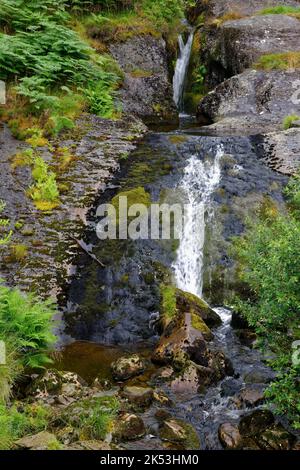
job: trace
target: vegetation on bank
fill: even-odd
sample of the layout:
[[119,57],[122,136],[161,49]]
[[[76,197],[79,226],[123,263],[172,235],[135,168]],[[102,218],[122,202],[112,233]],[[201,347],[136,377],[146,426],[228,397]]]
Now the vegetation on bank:
[[298,121],[300,120],[300,116],[295,114],[291,115],[289,115],[284,118],[283,123],[283,129],[286,130],[292,127],[294,122]]
[[254,65],[254,67],[265,70],[277,70],[300,69],[300,51],[293,51],[291,52],[268,54],[261,56],[258,61]]
[[239,275],[241,280],[248,285],[252,294],[250,298],[240,297],[236,299],[235,307],[247,320],[257,333],[260,346],[274,355],[271,364],[278,373],[277,380],[268,387],[266,395],[274,404],[278,413],[282,413],[290,419],[296,428],[300,428],[300,401],[299,384],[300,362],[299,343],[294,342],[300,340],[299,318],[300,312],[299,270],[300,263],[300,174],[290,180],[286,190],[290,210],[285,214],[281,214],[270,204],[264,205],[260,210],[258,223],[249,221],[245,235],[235,240],[234,249],[236,257],[239,263]]
[[295,17],[300,19],[300,7],[295,7],[289,6],[279,5],[277,6],[271,7],[260,10],[257,14],[260,15],[281,14]]

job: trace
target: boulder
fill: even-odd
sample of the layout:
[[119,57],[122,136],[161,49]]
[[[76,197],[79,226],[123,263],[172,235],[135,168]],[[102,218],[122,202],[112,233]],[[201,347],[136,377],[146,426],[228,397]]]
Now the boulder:
[[172,418],[165,421],[160,430],[160,435],[161,439],[175,444],[179,444],[183,449],[190,450],[196,450],[200,448],[200,441],[196,431],[191,425],[184,422],[184,421]]
[[24,437],[15,442],[16,446],[22,449],[33,450],[44,450],[51,449],[51,447],[55,447],[59,445],[57,439],[55,435],[46,431],[42,431],[34,435]]
[[255,407],[263,403],[264,399],[264,387],[263,387],[259,385],[250,385],[252,386],[247,386],[242,390],[238,396],[238,399],[241,405],[241,406],[248,407]]
[[259,447],[263,450],[291,450],[296,440],[295,436],[288,432],[284,427],[279,424],[267,429],[263,432],[262,432],[257,440]]
[[242,345],[246,346],[250,348],[252,347],[254,342],[256,341],[257,337],[256,333],[251,330],[247,329],[244,329],[240,330],[236,330],[236,334],[240,341]]
[[230,423],[224,423],[219,426],[218,433],[219,439],[222,445],[225,449],[233,450],[234,449],[240,449],[242,446],[242,438],[240,434],[238,426],[234,424]]
[[273,370],[266,368],[261,367],[257,367],[248,372],[244,375],[244,382],[247,384],[265,384],[269,383],[276,378],[276,374]]
[[232,312],[231,322],[230,324],[233,329],[248,329],[249,327],[249,325],[247,321],[240,313],[236,312]]
[[111,366],[112,374],[115,380],[123,381],[140,374],[145,370],[145,363],[136,353],[128,357],[122,357],[113,362]]
[[202,299],[195,295],[181,290],[176,288],[176,308],[181,312],[190,312],[195,314],[201,318],[209,328],[219,327],[222,323],[220,316]]
[[261,433],[266,429],[271,426],[274,422],[274,417],[272,413],[268,410],[263,410],[259,409],[248,413],[243,416],[240,420],[238,428],[240,433],[243,437],[254,437]]
[[262,55],[294,51],[299,51],[300,34],[299,21],[295,18],[285,15],[262,15],[236,20],[228,21],[218,26],[211,26],[205,29],[205,39],[201,54],[201,61],[206,64],[208,71],[208,81],[210,86],[214,86],[221,82],[225,79],[242,72],[253,65]]
[[129,403],[135,407],[140,408],[145,408],[151,405],[154,398],[154,393],[152,388],[148,387],[126,386],[121,392],[121,397],[126,399]]
[[124,111],[140,117],[147,123],[153,123],[157,124],[160,121],[177,122],[178,118],[178,113],[173,101],[173,92],[172,85],[169,79],[169,74],[166,44],[164,40],[156,38],[150,35],[142,35],[130,38],[126,41],[117,43],[113,43],[109,45],[110,52],[120,66],[123,71],[125,76],[122,88],[120,92]]
[[46,399],[50,396],[60,396],[68,401],[68,398],[72,398],[80,396],[86,386],[86,382],[79,376],[75,373],[71,372],[59,371],[55,369],[48,369],[41,375],[32,375],[32,381],[27,388],[26,393],[27,395],[42,399]]
[[115,426],[115,429],[113,433],[114,438],[118,440],[136,440],[144,436],[146,432],[145,426],[142,418],[134,414],[130,413],[125,413],[119,417],[117,422]]
[[291,70],[286,71],[278,70],[265,71],[261,70],[248,70],[224,81],[200,101],[197,110],[197,117],[200,122],[215,122],[208,128],[210,132],[231,135],[237,134],[242,135],[250,135],[272,133],[276,131],[282,131],[284,118],[289,115],[300,114],[300,101],[295,95],[299,86],[299,75],[297,71]]
[[249,1],[241,0],[198,0],[196,3],[196,10],[198,15],[204,13],[210,16],[217,17],[221,17],[224,15],[235,15],[246,16],[251,15],[263,9],[282,4],[286,6],[294,6],[296,7],[300,5],[294,0],[286,0],[282,1],[278,0],[253,0]]

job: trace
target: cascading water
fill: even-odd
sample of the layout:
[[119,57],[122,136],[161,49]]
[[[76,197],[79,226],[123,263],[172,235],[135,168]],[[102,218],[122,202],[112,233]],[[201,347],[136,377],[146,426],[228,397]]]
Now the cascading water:
[[183,111],[183,97],[184,87],[191,51],[193,41],[194,33],[193,30],[189,35],[189,36],[187,41],[185,45],[181,34],[178,39],[179,45],[179,56],[176,63],[175,71],[173,79],[173,99],[179,110],[179,111]]
[[210,159],[200,160],[195,154],[190,157],[187,165],[184,170],[184,175],[178,187],[183,191],[187,202],[185,206],[183,232],[179,247],[177,253],[177,260],[173,265],[177,286],[181,289],[201,297],[203,284],[203,252],[205,237],[206,216],[210,211],[210,198],[212,193],[219,183],[221,176],[220,160],[223,154],[223,149],[221,145],[217,149],[213,162]]

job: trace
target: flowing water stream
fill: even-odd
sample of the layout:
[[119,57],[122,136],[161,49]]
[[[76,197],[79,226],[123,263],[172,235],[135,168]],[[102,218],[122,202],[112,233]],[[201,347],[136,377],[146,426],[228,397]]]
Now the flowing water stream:
[[[72,347],[68,347],[61,360],[60,368],[67,367],[84,374],[85,369],[89,380],[101,373],[105,375],[110,366],[105,362],[105,372],[101,368],[101,356],[117,357],[126,351],[137,349],[147,356],[158,339],[154,327],[158,315],[160,298],[159,289],[166,271],[173,272],[175,284],[181,289],[209,300],[214,298],[215,309],[223,321],[222,325],[214,331],[214,339],[208,346],[213,350],[221,350],[231,360],[234,370],[234,377],[228,377],[202,394],[187,390],[183,393],[177,393],[166,386],[165,391],[173,401],[172,414],[192,424],[201,436],[201,449],[217,449],[221,447],[218,437],[218,426],[227,420],[235,421],[245,410],[237,408],[232,396],[244,388],[248,376],[254,373],[259,374],[266,383],[272,375],[258,351],[242,344],[230,325],[231,312],[223,306],[225,283],[222,287],[216,274],[208,279],[207,272],[230,271],[232,261],[226,252],[231,236],[240,234],[244,228],[242,219],[266,195],[282,205],[282,187],[286,180],[265,165],[257,156],[255,141],[247,137],[230,137],[202,135],[197,129],[185,129],[182,125],[179,131],[149,133],[128,161],[106,194],[106,200],[110,200],[117,191],[123,191],[136,187],[144,187],[153,202],[179,202],[185,205],[183,236],[178,246],[171,241],[150,240],[99,241],[93,231],[88,232],[86,242],[93,246],[93,252],[106,266],[100,267],[83,254],[78,261],[77,272],[70,285],[68,308],[64,316],[67,333],[79,341]],[[179,38],[180,52],[174,76],[174,99],[179,109],[183,110],[183,90],[193,38],[192,31],[186,44]],[[129,444],[130,448],[150,448],[151,433],[140,443]],[[154,425],[153,409],[142,415],[150,430]],[[95,215],[91,214],[90,226],[95,223]]]

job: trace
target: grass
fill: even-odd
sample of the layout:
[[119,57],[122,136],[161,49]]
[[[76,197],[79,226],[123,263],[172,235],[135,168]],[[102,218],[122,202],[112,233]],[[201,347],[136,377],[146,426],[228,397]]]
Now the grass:
[[290,129],[295,121],[296,121],[300,120],[300,116],[295,114],[293,115],[289,115],[284,118],[283,123],[283,129],[286,130]]
[[35,403],[35,404],[26,405],[21,409],[16,406],[7,407],[4,405],[0,405],[0,450],[8,450],[12,448],[14,441],[28,434],[40,432],[45,429],[51,417],[51,413],[48,408],[47,408]]
[[211,24],[216,26],[219,27],[225,23],[225,22],[230,21],[237,20],[241,19],[245,17],[245,15],[243,15],[238,12],[231,11],[227,13],[226,13],[218,18],[212,20]]
[[290,52],[280,53],[263,55],[255,64],[254,67],[265,70],[277,70],[300,69],[300,51],[292,51]]
[[289,6],[279,5],[274,7],[266,8],[261,10],[256,14],[261,15],[279,14],[292,16],[297,18],[300,19],[300,7],[295,7]]
[[0,246],[8,244],[12,236],[13,232],[13,231],[8,229],[8,227],[10,223],[10,219],[6,218],[2,218],[1,215],[4,210],[6,206],[6,203],[2,200],[0,200]]

